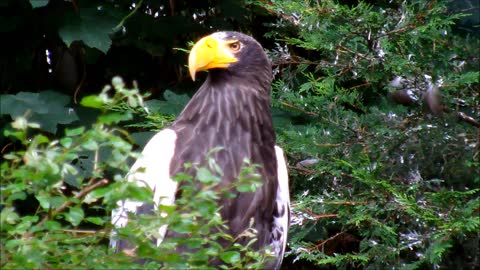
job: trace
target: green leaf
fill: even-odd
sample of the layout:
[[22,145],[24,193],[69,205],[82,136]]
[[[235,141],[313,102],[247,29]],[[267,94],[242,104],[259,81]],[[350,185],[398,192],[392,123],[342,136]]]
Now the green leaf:
[[140,146],[140,148],[143,148],[147,143],[156,133],[157,132],[135,132],[137,133],[132,133],[130,134],[132,138],[136,145]]
[[77,226],[81,223],[84,218],[84,212],[82,208],[78,207],[71,207],[67,213],[65,213],[65,219],[71,223],[72,225]]
[[97,142],[95,140],[91,139],[90,139],[86,141],[82,144],[82,147],[88,150],[93,151],[98,150],[99,147]]
[[73,141],[72,139],[68,137],[63,137],[65,138],[60,139],[60,143],[63,147],[67,148],[71,146]]
[[71,137],[77,136],[83,134],[85,131],[85,127],[80,127],[76,128],[70,129],[65,129],[65,132],[66,136]]
[[35,196],[35,197],[38,201],[41,207],[45,209],[49,209],[50,207],[50,198],[51,198],[50,194],[45,191],[41,190],[43,191],[39,191]]
[[113,113],[109,113],[101,116],[97,119],[102,122],[110,125],[111,124],[117,123],[128,120],[132,119],[132,114],[128,112],[124,113],[114,112]]
[[74,41],[83,41],[87,46],[98,49],[104,53],[107,52],[111,45],[111,40],[110,35],[113,31],[113,28],[118,24],[120,20],[112,16],[112,11],[107,9],[106,7],[100,6],[102,8],[81,8],[79,15],[69,14],[65,14],[65,22],[61,27],[59,31],[59,35],[66,44],[69,45]]
[[196,177],[200,182],[205,183],[210,183],[219,182],[221,179],[213,174],[212,175],[211,171],[206,168],[202,167],[197,170]]
[[94,108],[98,108],[96,109],[102,108],[103,104],[102,100],[99,96],[95,95],[90,95],[90,96],[83,97],[80,103],[82,106],[87,107]]
[[257,189],[259,187],[263,184],[256,179],[242,179],[242,182],[237,185],[236,187],[237,191],[242,192],[255,192]]
[[236,187],[237,191],[242,192],[254,192],[255,190],[255,189],[254,185],[250,184],[241,184]]
[[17,248],[18,246],[22,246],[23,245],[25,240],[23,239],[12,239],[14,240],[10,240],[6,241],[5,246],[6,249],[9,250],[13,250]]
[[23,191],[18,191],[20,192],[15,192],[13,193],[9,196],[8,197],[7,202],[11,202],[17,200],[25,200],[27,196],[25,192]]
[[52,196],[49,200],[50,206],[55,209],[60,207],[60,206],[64,204],[67,199],[66,197],[62,196]]
[[158,100],[149,100],[145,102],[145,106],[152,112],[170,115],[178,115],[183,109],[188,102],[190,98],[185,94],[178,95],[170,90],[166,90],[163,96],[166,101]]
[[60,93],[52,91],[44,91],[39,93],[21,92],[15,95],[0,95],[0,114],[4,115],[9,114],[14,119],[23,116],[27,116],[28,122],[34,122],[40,124],[40,128],[45,131],[55,134],[58,124],[68,124],[79,119],[73,108],[66,107],[70,101],[70,97]]
[[46,6],[49,2],[51,0],[30,0],[30,4],[31,4],[33,8],[37,8]]
[[7,223],[8,224],[15,224],[19,220],[19,216],[18,215],[13,207],[7,207],[3,208],[0,214],[0,222],[3,224]]
[[85,221],[98,225],[104,225],[105,221],[102,218],[98,217],[89,217],[85,218]]
[[221,259],[225,262],[229,264],[233,264],[237,263],[241,260],[240,253],[236,251],[228,251],[220,254],[220,259]]
[[129,184],[127,188],[128,193],[131,199],[138,201],[145,202],[151,202],[153,195],[151,189],[147,187],[140,187],[133,183],[127,183]]
[[22,218],[21,216],[21,221],[15,227],[15,233],[22,234],[26,233],[27,231],[31,229],[32,225],[32,223],[37,222],[39,218],[38,216],[23,216]]
[[103,187],[104,188],[98,188],[94,190],[86,195],[83,201],[83,203],[89,204],[95,202],[99,199],[105,196],[110,190],[111,189],[107,188]]
[[44,225],[47,230],[51,231],[60,230],[61,228],[61,224],[59,222],[51,220],[47,220]]

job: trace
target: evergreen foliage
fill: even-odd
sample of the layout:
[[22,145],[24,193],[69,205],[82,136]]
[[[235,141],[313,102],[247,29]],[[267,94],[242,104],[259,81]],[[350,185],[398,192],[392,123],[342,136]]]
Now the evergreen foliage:
[[[384,268],[420,268],[425,267],[474,268],[479,259],[472,259],[478,254],[479,204],[479,154],[478,128],[459,123],[453,110],[462,111],[479,118],[478,63],[479,41],[453,27],[465,14],[447,12],[447,3],[428,2],[396,3],[382,6],[369,4],[342,5],[334,1],[280,1],[262,6],[281,15],[268,34],[285,43],[271,52],[278,72],[274,88],[274,106],[294,112],[296,120],[292,126],[278,129],[293,167],[292,192],[298,196],[295,204],[291,255],[298,259],[305,259],[319,265],[333,265],[337,267]],[[395,91],[411,91],[413,98],[408,108],[395,104]],[[444,103],[437,108],[431,108],[430,91],[440,91]],[[471,247],[464,250],[464,262],[453,261],[455,249],[463,245]]]

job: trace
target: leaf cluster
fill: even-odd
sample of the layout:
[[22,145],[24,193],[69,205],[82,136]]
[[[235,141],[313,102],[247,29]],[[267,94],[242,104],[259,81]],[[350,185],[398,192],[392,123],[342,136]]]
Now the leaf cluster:
[[[37,131],[41,126],[22,115],[15,118],[10,127],[3,132],[6,137],[18,141],[19,146],[4,154],[1,166],[2,190],[0,219],[2,224],[1,239],[1,268],[100,268],[139,268],[140,258],[146,259],[145,268],[187,268],[191,267],[212,268],[211,262],[220,258],[219,268],[259,268],[272,255],[267,251],[255,251],[251,245],[256,242],[253,226],[239,236],[249,239],[246,246],[235,243],[235,239],[228,234],[228,227],[219,214],[218,199],[224,196],[235,196],[231,188],[240,192],[253,192],[261,183],[254,164],[246,163],[236,187],[223,187],[219,185],[221,172],[213,159],[209,158],[209,169],[192,165],[197,174],[182,174],[175,177],[183,196],[177,200],[175,206],[159,205],[153,215],[131,215],[127,227],[115,229],[115,236],[127,240],[136,246],[135,259],[130,254],[113,252],[106,244],[112,232],[112,227],[109,212],[116,207],[119,200],[129,200],[152,203],[153,190],[123,180],[128,168],[129,158],[136,158],[140,155],[133,151],[132,142],[126,131],[116,127],[120,123],[130,120],[134,113],[148,110],[137,88],[128,89],[119,77],[112,79],[112,86],[105,87],[99,95],[88,96],[82,99],[81,105],[100,110],[99,118],[89,127],[81,126],[64,129],[64,136],[51,138]],[[159,230],[163,225],[179,237],[165,239],[160,247],[151,239],[159,237]],[[80,162],[86,156],[94,156],[90,163]],[[178,247],[185,247],[184,252],[177,252]]]

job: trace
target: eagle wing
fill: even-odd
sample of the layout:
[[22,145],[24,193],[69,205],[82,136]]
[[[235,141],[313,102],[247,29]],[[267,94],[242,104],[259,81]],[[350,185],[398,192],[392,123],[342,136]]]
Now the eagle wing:
[[289,183],[287,165],[282,148],[275,146],[275,150],[277,162],[277,172],[278,186],[275,201],[276,205],[275,206],[274,219],[272,229],[272,240],[271,244],[272,250],[276,256],[277,260],[273,268],[275,269],[279,269],[282,263],[287,241],[288,231],[290,220],[290,206]]
[[[151,212],[153,209],[157,209],[158,205],[172,205],[175,199],[175,195],[177,188],[177,182],[172,180],[170,176],[170,165],[175,149],[175,144],[177,137],[175,131],[168,129],[164,129],[156,134],[147,144],[144,149],[140,158],[135,162],[127,176],[127,181],[136,182],[139,186],[149,186],[154,192],[153,205],[148,205],[144,203],[131,200],[118,201],[118,208],[112,211],[112,222],[115,227],[125,227],[128,222],[128,212],[138,214]],[[118,251],[133,248],[125,241],[116,239],[114,231],[109,244]],[[167,230],[167,226],[162,226],[159,230],[159,237],[156,244],[160,244]]]

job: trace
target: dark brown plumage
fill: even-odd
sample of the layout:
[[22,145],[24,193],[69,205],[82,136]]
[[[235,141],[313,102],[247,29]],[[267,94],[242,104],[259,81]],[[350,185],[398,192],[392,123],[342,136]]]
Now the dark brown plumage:
[[[185,171],[184,163],[195,163],[202,167],[207,167],[206,154],[215,147],[222,147],[212,155],[223,172],[221,185],[230,188],[237,179],[246,159],[252,163],[260,165],[258,171],[264,184],[253,193],[237,193],[235,198],[222,198],[219,203],[222,207],[221,214],[229,226],[229,234],[236,237],[247,229],[253,217],[254,227],[257,231],[257,242],[253,245],[257,249],[271,246],[277,258],[268,264],[266,268],[278,268],[281,263],[285,246],[289,215],[288,179],[286,172],[286,166],[281,149],[275,146],[275,135],[270,110],[270,87],[272,76],[271,65],[260,44],[249,36],[236,32],[218,32],[203,39],[192,49],[194,55],[189,64],[194,79],[196,70],[210,70],[207,79],[174,122],[167,130],[172,131],[175,136],[172,140],[175,146],[168,167],[170,177],[181,172],[193,173],[192,169]],[[156,157],[152,154],[151,158],[137,161],[132,170],[140,167]],[[152,208],[143,205],[135,208],[136,213],[148,213]],[[146,179],[145,175],[133,176],[150,183],[153,176]],[[166,237],[183,237],[167,230]],[[146,146],[144,152],[154,151],[153,144]],[[238,239],[239,244],[246,244],[246,239]],[[129,209],[126,203],[119,209]],[[152,182],[150,186],[156,187],[156,182]]]

